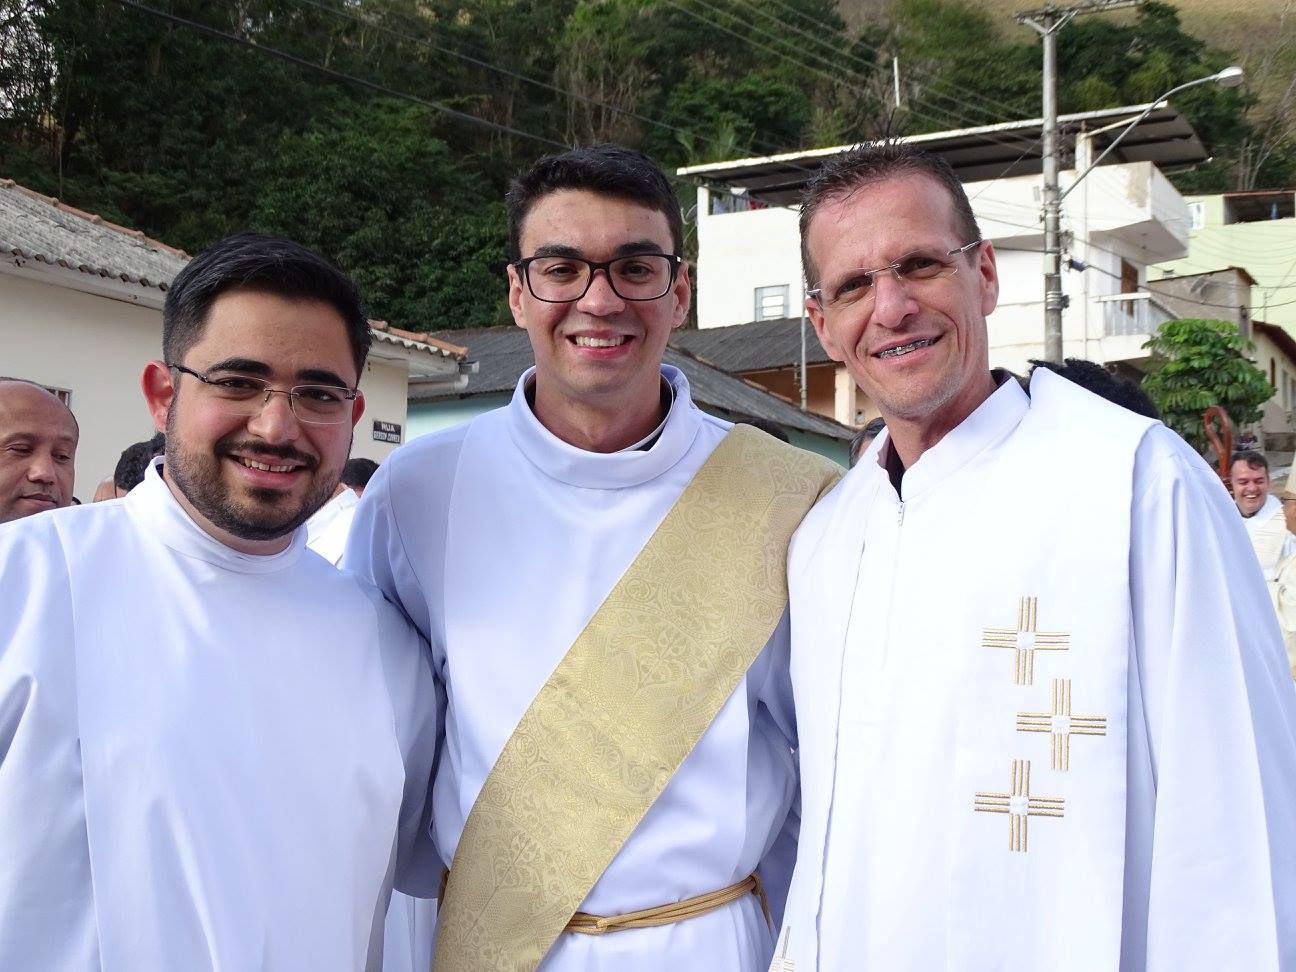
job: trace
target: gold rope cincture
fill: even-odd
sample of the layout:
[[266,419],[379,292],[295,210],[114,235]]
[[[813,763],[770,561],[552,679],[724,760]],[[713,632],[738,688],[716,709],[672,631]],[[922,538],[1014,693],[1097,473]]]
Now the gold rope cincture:
[[735,689],[772,634],[787,605],[786,556],[790,536],[814,502],[842,473],[834,464],[781,443],[750,427],[737,425],[716,447],[532,701],[490,772],[463,828],[440,909],[434,965],[436,972],[534,969]]
[[[611,916],[600,916],[577,911],[565,927],[566,932],[595,935],[635,928],[655,927],[680,922],[712,912],[750,893],[757,897],[766,924],[773,930],[773,923],[766,891],[758,873],[754,872],[746,878],[723,889],[676,902]],[[450,871],[443,871],[437,898],[444,898]]]

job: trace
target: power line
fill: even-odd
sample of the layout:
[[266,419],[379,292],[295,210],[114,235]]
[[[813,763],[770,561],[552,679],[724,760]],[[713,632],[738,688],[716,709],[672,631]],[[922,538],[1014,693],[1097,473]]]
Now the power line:
[[[952,91],[957,90],[964,97],[973,99],[987,106],[978,109],[989,116],[997,118],[1015,113],[1016,109],[994,98],[975,92],[958,89],[951,83],[926,70],[914,67],[910,64],[906,70],[932,86],[940,86]],[[830,33],[840,33],[834,25],[798,10],[782,0],[768,0],[778,6],[800,17],[815,27]],[[817,40],[823,46],[829,46],[819,35],[805,31],[785,21],[779,20],[756,6],[756,0],[744,0],[750,5],[782,27],[791,29],[804,36]],[[847,56],[852,57],[860,64],[866,64],[862,59],[848,53]],[[968,106],[972,108],[972,103],[964,101]],[[878,68],[879,72],[886,69]]]
[[[842,84],[860,91],[857,86],[852,86],[837,74],[828,72],[841,72],[841,66],[837,61],[826,58],[815,51],[805,51],[804,55],[812,58],[827,68],[827,72],[809,62],[772,49],[765,45],[757,45],[790,63],[811,71],[837,84]],[[760,36],[784,44],[793,43],[783,35],[776,35],[761,27],[746,22],[734,12],[718,7],[707,0],[693,0],[698,4],[744,25]],[[925,95],[928,99],[933,98],[970,110],[979,112],[996,121],[1000,119],[1000,113],[973,105],[963,99],[940,92],[933,84],[932,90]],[[965,123],[969,127],[983,127],[986,123],[951,109],[942,107],[935,109],[943,112],[950,119]],[[673,3],[678,8],[712,26],[717,27],[736,37],[742,38],[719,22],[708,18],[703,18],[693,12]],[[868,80],[856,70],[853,75],[862,80]],[[939,125],[949,125],[948,120],[934,120]],[[794,25],[782,25],[794,29]],[[765,13],[754,6],[758,12]],[[757,43],[749,39],[748,43]]]

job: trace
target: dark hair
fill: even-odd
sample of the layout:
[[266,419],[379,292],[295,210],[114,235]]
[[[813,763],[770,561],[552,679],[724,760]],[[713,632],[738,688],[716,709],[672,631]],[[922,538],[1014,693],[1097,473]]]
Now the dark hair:
[[341,482],[348,487],[364,489],[378,468],[378,463],[370,459],[364,458],[351,458],[345,464],[341,476]]
[[884,419],[879,416],[869,421],[852,436],[849,449],[849,466],[854,467],[863,453],[866,441],[874,439],[886,428]]
[[1239,462],[1243,462],[1249,467],[1253,469],[1263,468],[1267,473],[1270,468],[1269,463],[1265,456],[1259,452],[1254,450],[1244,450],[1233,453],[1231,458],[1230,466]]
[[114,485],[120,490],[129,491],[144,481],[146,472],[154,457],[158,454],[154,451],[152,439],[129,445],[121,454],[113,474]]
[[177,275],[167,291],[163,312],[163,353],[168,362],[179,362],[191,347],[200,340],[212,304],[221,294],[232,289],[245,289],[272,294],[288,300],[321,300],[333,306],[345,322],[358,377],[362,371],[373,336],[356,285],[349,277],[319,255],[286,238],[250,233],[241,233],[225,238],[200,253]]
[[847,197],[862,188],[887,179],[915,175],[925,175],[943,186],[952,200],[960,244],[981,240],[981,234],[962,183],[945,160],[932,153],[898,142],[879,142],[862,144],[826,162],[809,182],[803,195],[799,219],[803,272],[811,287],[818,287],[818,272],[810,255],[808,240],[810,224],[821,206]]
[[1032,360],[1032,372],[1038,368],[1044,368],[1115,404],[1146,417],[1158,420],[1162,417],[1149,395],[1133,380],[1117,375],[1097,363],[1085,359],[1067,358],[1063,364],[1041,360]]
[[563,190],[582,190],[631,202],[662,213],[669,224],[674,255],[683,254],[683,221],[679,202],[663,172],[643,153],[607,143],[573,149],[563,153],[543,157],[513,179],[505,196],[508,224],[508,261],[515,262],[521,258],[520,238],[524,221],[535,203],[544,196]]

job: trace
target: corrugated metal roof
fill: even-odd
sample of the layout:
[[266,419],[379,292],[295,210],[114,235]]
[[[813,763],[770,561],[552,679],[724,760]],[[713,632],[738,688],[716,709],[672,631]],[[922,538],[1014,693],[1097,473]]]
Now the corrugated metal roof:
[[186,253],[145,236],[142,232],[122,227],[22,187],[10,180],[0,180],[0,252],[47,264],[163,290],[190,258]]
[[[799,366],[801,359],[801,318],[781,318],[727,326],[675,332],[670,341],[672,347],[686,351],[730,374],[743,374]],[[813,326],[807,322],[805,327],[806,341],[806,362],[812,365],[832,362],[819,342]]]
[[[665,352],[664,362],[682,370],[689,382],[694,400],[702,407],[716,409],[735,417],[764,419],[789,429],[821,435],[841,441],[849,441],[854,433],[853,429],[811,412],[805,412],[754,384],[733,376],[699,359],[686,350],[670,348]],[[420,394],[418,382],[411,382],[410,403],[453,399],[513,391],[521,374],[535,362],[526,331],[516,327],[507,326],[480,329],[433,332],[432,337],[465,346],[471,359],[479,363],[478,373],[469,376],[467,390],[448,394],[442,389]]]
[[[1036,118],[900,137],[899,141],[914,144],[944,158],[964,183],[1038,173],[1042,171],[1042,119]],[[804,186],[825,162],[852,149],[850,144],[767,156],[695,165],[676,169],[676,174],[741,193],[747,193],[769,205],[799,205]],[[1105,163],[1150,161],[1161,167],[1184,165],[1203,161],[1210,155],[1193,126],[1168,103],[1160,101],[1108,158]],[[1081,133],[1107,124],[1136,118],[1149,103],[1063,115],[1058,118],[1060,139],[1069,147]],[[1095,157],[1118,136],[1119,127],[1093,133]]]

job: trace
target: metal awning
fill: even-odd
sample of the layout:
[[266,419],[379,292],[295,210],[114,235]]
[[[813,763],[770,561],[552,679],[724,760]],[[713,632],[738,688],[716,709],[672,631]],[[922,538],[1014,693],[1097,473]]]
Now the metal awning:
[[[1043,119],[1037,118],[986,126],[901,137],[901,142],[918,145],[943,157],[965,183],[1040,173]],[[844,153],[854,146],[844,145],[771,156],[689,166],[677,169],[677,174],[711,186],[757,197],[764,202],[776,205],[796,204],[805,185],[825,161]],[[1166,102],[1162,102],[1133,130],[1107,158],[1103,164],[1149,161],[1162,168],[1182,166],[1205,161],[1210,155],[1191,124]],[[1143,104],[1059,116],[1062,152],[1070,158],[1078,134],[1114,126],[1093,136],[1095,158],[1121,131],[1120,121],[1131,121],[1150,106]]]

